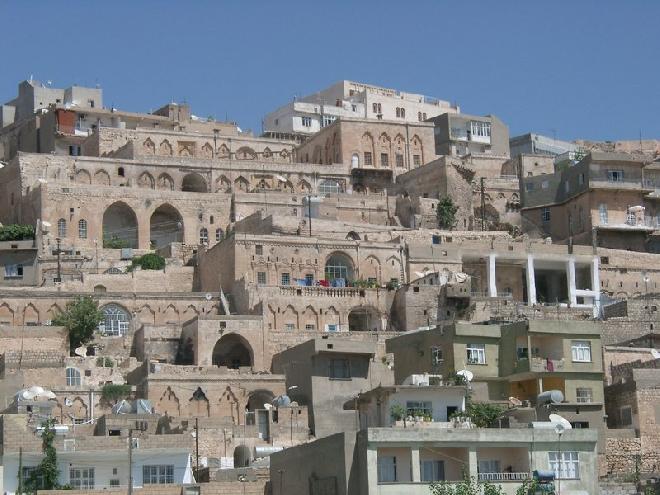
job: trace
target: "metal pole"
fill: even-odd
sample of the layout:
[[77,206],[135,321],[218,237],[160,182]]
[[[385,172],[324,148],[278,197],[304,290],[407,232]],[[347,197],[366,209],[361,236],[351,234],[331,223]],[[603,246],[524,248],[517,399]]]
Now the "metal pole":
[[561,495],[561,489],[562,469],[563,461],[562,457],[561,444],[561,433],[559,433],[558,436],[558,448],[559,452],[558,453],[559,469],[558,484],[558,488],[557,495]]
[[129,429],[128,448],[128,495],[133,495],[133,487],[132,464],[132,445],[133,429],[131,428]]
[[61,275],[61,250],[60,248],[61,244],[61,240],[58,236],[58,238],[56,238],[57,246],[57,276],[58,282],[62,282]]
[[198,419],[196,416],[195,421],[195,437],[196,459],[196,469],[195,473],[197,481],[199,481],[199,436]]
[[481,207],[481,219],[482,231],[485,231],[485,183],[484,185],[485,179],[486,178],[482,177],[480,179],[480,185]]
[[312,225],[311,218],[312,220],[311,209],[311,195],[308,195],[307,200],[308,198],[308,214],[309,232],[309,236],[312,237]]

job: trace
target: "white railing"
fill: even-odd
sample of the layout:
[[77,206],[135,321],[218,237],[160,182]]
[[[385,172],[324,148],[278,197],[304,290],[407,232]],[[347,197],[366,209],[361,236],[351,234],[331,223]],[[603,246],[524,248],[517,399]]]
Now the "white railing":
[[478,473],[478,480],[481,481],[523,481],[532,477],[529,472],[497,472],[495,473]]

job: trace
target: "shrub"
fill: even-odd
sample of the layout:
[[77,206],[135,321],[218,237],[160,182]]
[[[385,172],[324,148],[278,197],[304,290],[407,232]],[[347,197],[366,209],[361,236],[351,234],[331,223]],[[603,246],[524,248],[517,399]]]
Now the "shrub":
[[101,390],[102,399],[110,403],[116,404],[119,400],[124,399],[131,393],[131,386],[127,384],[107,384],[103,386],[102,391]]
[[31,225],[23,225],[13,224],[0,227],[0,241],[8,241],[31,240],[35,238],[35,228]]
[[74,301],[68,302],[64,311],[53,318],[53,325],[66,327],[68,333],[70,347],[71,351],[92,340],[95,330],[105,317],[103,313],[99,308],[98,303],[87,295],[86,297],[77,297]]
[[436,212],[439,227],[446,229],[452,229],[456,222],[456,215],[458,208],[454,203],[450,196],[446,196],[439,201]]
[[131,266],[128,269],[128,271],[133,271],[137,265],[143,270],[161,270],[165,268],[166,262],[165,258],[157,254],[153,253],[149,253],[142,256],[133,258]]
[[115,235],[110,238],[103,238],[103,248],[110,249],[120,249],[128,247],[128,241],[121,239]]

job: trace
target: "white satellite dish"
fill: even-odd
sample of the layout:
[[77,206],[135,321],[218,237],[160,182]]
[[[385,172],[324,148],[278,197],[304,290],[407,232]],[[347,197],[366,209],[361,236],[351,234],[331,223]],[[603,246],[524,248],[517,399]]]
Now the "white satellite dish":
[[18,395],[19,395],[21,399],[26,400],[33,400],[35,396],[33,392],[28,389],[25,389],[20,391]]
[[572,429],[572,426],[568,420],[557,414],[550,414],[549,417],[550,422],[555,423],[558,425],[560,425],[565,429]]
[[69,398],[65,398],[64,400],[64,404],[68,407],[70,407],[73,403],[73,401]]
[[264,409],[269,410],[273,408],[274,407],[270,404],[266,403],[264,404],[263,405]]
[[80,346],[74,350],[74,353],[78,356],[82,357],[86,357],[87,353],[87,349],[86,346]]
[[211,301],[213,299],[213,295],[211,293],[207,293],[205,294],[205,298],[207,301]]
[[474,377],[474,374],[470,371],[466,369],[464,369],[457,372],[456,371],[456,375],[464,377],[464,378],[468,383],[472,381]]
[[43,387],[34,385],[36,386],[29,387],[31,388],[27,389],[35,396],[43,394],[45,390],[44,389]]

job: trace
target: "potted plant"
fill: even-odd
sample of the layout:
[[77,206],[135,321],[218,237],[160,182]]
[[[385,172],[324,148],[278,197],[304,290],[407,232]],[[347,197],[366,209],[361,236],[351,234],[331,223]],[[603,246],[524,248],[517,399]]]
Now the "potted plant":
[[395,422],[403,419],[405,427],[406,409],[402,405],[398,403],[393,403],[390,408],[390,414],[392,418]]

